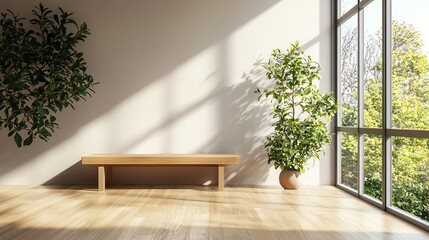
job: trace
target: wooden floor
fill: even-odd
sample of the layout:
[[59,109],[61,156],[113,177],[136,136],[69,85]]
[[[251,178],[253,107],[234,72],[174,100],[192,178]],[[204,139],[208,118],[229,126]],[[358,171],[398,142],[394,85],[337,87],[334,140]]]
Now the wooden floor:
[[331,186],[306,186],[296,191],[287,191],[279,189],[255,188],[227,188],[222,192],[217,192],[214,188],[206,187],[178,186],[169,188],[165,186],[119,187],[100,192],[95,189],[78,186],[74,187],[48,187],[0,186],[0,239],[123,239],[262,239],[266,240],[277,239],[339,239],[343,240],[358,239],[429,239],[429,234]]

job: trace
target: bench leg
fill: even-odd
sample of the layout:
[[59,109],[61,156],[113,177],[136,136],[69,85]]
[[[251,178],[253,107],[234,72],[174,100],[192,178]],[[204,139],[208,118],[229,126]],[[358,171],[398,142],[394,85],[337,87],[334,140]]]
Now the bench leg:
[[218,165],[218,191],[223,191],[224,187],[224,165]]
[[105,183],[106,177],[106,167],[104,166],[98,166],[98,191],[105,191],[105,186],[106,184],[105,185],[106,181]]

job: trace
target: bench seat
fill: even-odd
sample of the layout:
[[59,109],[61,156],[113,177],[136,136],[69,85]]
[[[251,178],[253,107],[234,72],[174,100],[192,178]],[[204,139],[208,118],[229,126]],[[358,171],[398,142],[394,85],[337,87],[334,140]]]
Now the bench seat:
[[83,156],[81,159],[84,165],[98,165],[98,191],[104,191],[107,182],[108,186],[111,182],[112,176],[112,167],[117,166],[142,166],[146,165],[157,166],[161,166],[165,165],[172,166],[177,166],[181,165],[190,166],[214,166],[218,168],[218,190],[222,191],[224,187],[224,166],[226,165],[239,163],[239,159],[238,155],[230,154],[103,154],[99,155],[93,155]]

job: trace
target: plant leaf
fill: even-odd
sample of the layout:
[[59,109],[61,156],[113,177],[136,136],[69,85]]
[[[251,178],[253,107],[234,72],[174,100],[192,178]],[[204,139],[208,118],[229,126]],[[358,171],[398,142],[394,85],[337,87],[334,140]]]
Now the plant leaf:
[[19,133],[16,133],[14,136],[14,140],[17,146],[20,147],[22,146],[22,138]]

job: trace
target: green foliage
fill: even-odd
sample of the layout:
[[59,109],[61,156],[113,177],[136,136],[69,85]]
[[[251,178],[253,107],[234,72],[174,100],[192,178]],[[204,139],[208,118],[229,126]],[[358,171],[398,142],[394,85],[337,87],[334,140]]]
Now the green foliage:
[[[410,24],[392,21],[392,127],[402,129],[429,129],[429,87],[429,65],[428,60],[422,49],[423,44],[419,32]],[[392,205],[411,213],[429,222],[429,139],[422,138],[392,137]],[[382,194],[381,165],[382,161],[381,146],[381,140],[365,135],[364,152],[365,173],[364,186],[364,193],[381,200]],[[382,127],[382,121],[381,115],[382,109],[381,60],[379,59],[371,65],[367,68],[376,73],[366,80],[364,97],[365,101],[364,110],[364,124],[368,127]],[[358,169],[357,161],[358,141],[356,136],[342,134],[342,183],[351,187],[357,189]],[[358,115],[357,111],[343,111],[343,119],[356,119]],[[380,49],[381,42],[373,41],[378,45],[370,46],[374,49]],[[353,109],[353,106],[345,105],[343,109]],[[381,39],[379,35],[376,39]]]
[[342,145],[341,152],[341,171],[342,183],[354,189],[358,189],[358,163],[357,158],[358,160],[357,143],[358,141],[357,134],[342,133],[341,138]]
[[[412,214],[425,220],[429,220],[429,186],[425,185],[421,183],[403,182],[399,181],[394,181],[392,184],[392,201],[393,205]],[[373,177],[365,179],[365,194],[369,195],[381,201],[382,197],[382,179],[379,177]]]
[[372,176],[368,178],[367,177],[364,181],[364,187],[365,185],[364,192],[364,193],[377,199],[381,201],[382,199],[382,180],[381,176]]
[[83,53],[74,49],[78,43],[84,41],[90,33],[85,23],[79,25],[69,16],[73,15],[60,9],[58,14],[41,4],[32,11],[34,17],[29,21],[16,15],[10,10],[1,14],[0,25],[0,129],[7,129],[8,135],[13,137],[18,147],[31,144],[34,138],[38,137],[46,141],[51,137],[58,125],[55,114],[70,106],[74,109],[73,103],[82,99],[94,92],[92,87],[96,84],[91,75],[86,73],[86,63],[83,57]]
[[392,201],[393,205],[412,214],[425,220],[429,220],[429,186],[425,186],[421,183],[399,182],[392,182]]
[[265,146],[268,156],[268,163],[274,163],[274,167],[289,170],[299,170],[305,173],[305,163],[312,157],[319,158],[319,153],[325,144],[330,142],[330,134],[327,132],[325,120],[328,119],[335,113],[337,106],[333,97],[329,94],[322,94],[318,88],[314,85],[316,80],[320,79],[319,73],[320,69],[319,64],[313,61],[310,56],[305,56],[297,41],[291,48],[284,53],[277,49],[272,52],[272,57],[264,67],[267,71],[268,80],[274,85],[270,88],[258,89],[261,98],[263,96],[271,100],[273,109],[272,116],[275,121],[273,125],[274,132],[267,136]]

